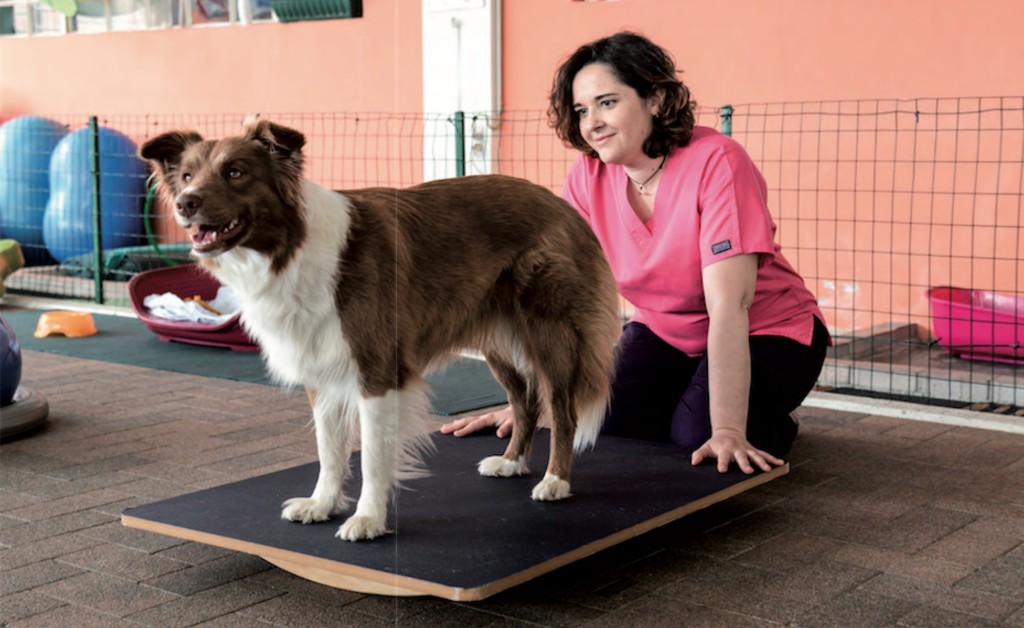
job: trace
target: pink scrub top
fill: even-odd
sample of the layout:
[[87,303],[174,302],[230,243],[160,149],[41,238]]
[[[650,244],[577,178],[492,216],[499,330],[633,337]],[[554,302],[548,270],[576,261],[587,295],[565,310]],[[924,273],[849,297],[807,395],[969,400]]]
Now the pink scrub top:
[[656,193],[653,216],[645,223],[637,216],[627,199],[628,178],[623,168],[582,154],[568,173],[562,194],[590,224],[607,256],[623,297],[635,306],[633,320],[649,327],[659,337],[690,356],[706,353],[709,321],[702,285],[702,268],[737,254],[760,254],[755,296],[749,314],[751,335],[772,335],[790,338],[805,345],[811,345],[814,317],[824,320],[813,294],[783,256],[779,245],[774,242],[776,226],[767,209],[767,188],[765,180],[741,145],[711,128],[696,127],[688,145],[674,148],[666,161]]

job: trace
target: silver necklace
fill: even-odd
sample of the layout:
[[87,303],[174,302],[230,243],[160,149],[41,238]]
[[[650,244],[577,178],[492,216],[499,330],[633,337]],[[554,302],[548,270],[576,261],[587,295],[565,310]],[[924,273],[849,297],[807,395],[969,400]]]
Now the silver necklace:
[[638,182],[627,174],[627,177],[636,185],[639,192],[643,195],[645,186],[661,171],[667,159],[667,154],[663,156],[663,157],[657,168],[642,182]]

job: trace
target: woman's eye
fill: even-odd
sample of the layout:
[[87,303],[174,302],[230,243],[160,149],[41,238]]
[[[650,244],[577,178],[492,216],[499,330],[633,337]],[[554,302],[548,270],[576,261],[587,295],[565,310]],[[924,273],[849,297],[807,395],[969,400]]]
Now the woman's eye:
[[586,109],[580,108],[575,110],[575,113],[577,117],[583,117],[586,113]]
[[243,173],[239,169],[235,168],[230,168],[228,173],[229,178],[233,179],[237,179],[241,177]]
[[191,182],[192,178],[193,178],[191,174],[186,172],[182,176],[183,181],[187,183]]
[[600,106],[604,107],[602,108],[607,108],[613,105],[615,101],[613,100],[605,100],[600,102]]

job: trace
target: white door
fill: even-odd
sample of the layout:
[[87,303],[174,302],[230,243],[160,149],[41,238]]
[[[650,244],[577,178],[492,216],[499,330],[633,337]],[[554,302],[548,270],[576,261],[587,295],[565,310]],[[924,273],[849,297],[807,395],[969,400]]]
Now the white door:
[[423,68],[425,127],[424,152],[424,179],[428,180],[457,176],[456,125],[455,112],[464,112],[464,157],[463,166],[465,175],[493,172],[493,129],[497,128],[496,116],[500,106],[500,0],[423,0]]

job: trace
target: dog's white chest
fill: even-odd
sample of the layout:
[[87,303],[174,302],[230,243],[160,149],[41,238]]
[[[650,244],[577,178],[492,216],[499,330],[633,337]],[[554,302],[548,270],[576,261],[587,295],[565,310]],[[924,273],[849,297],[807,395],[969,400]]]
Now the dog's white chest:
[[243,309],[243,320],[259,340],[264,351],[268,369],[276,376],[287,383],[313,385],[335,379],[340,375],[338,365],[351,362],[351,350],[342,332],[342,323],[332,302],[321,295],[295,293],[291,295],[282,294],[276,299],[257,298],[247,310]]
[[334,294],[336,279],[333,258],[326,260],[309,260],[309,250],[304,250],[285,270],[274,274],[264,257],[241,252],[222,263],[215,273],[221,281],[235,289],[241,302],[243,324],[260,344],[268,369],[275,378],[286,384],[319,387],[345,379],[351,379],[351,348],[344,336],[343,325],[336,308]]

